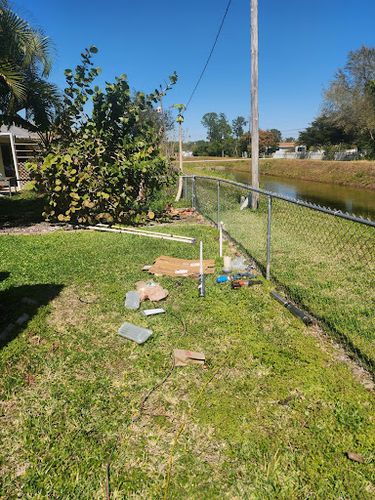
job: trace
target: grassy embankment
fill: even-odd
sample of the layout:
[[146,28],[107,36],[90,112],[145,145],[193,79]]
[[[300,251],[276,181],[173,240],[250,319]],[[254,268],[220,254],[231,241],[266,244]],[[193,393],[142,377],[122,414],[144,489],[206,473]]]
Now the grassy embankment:
[[[375,161],[332,161],[273,159],[260,159],[260,174],[299,179],[309,181],[337,184],[340,185],[366,189],[375,190]],[[186,173],[208,175],[223,177],[228,173],[220,170],[221,166],[241,171],[248,171],[250,160],[238,160],[234,161],[228,158],[222,159],[217,158],[211,159],[206,157],[190,159],[184,161],[184,169]]]
[[[373,453],[375,444],[373,396],[361,385],[331,345],[320,338],[269,297],[268,286],[231,291],[230,287],[215,285],[213,276],[207,280],[207,298],[198,299],[196,280],[159,278],[171,294],[165,302],[166,315],[147,319],[123,308],[124,293],[145,277],[140,268],[162,254],[196,259],[198,247],[126,235],[60,231],[46,235],[0,236],[1,271],[11,273],[0,282],[1,302],[6,313],[1,315],[0,330],[23,311],[33,317],[0,352],[1,415],[0,490],[3,498],[104,498],[106,462],[111,455],[111,491],[113,498],[161,498],[165,493],[169,459],[173,459],[167,498],[307,498],[374,498]],[[131,423],[133,417],[138,416],[142,399],[170,370],[170,352],[176,347],[205,351],[208,368],[192,367],[175,369],[167,382],[150,396],[138,421]],[[125,319],[154,329],[153,337],[141,347],[119,338],[116,331]],[[208,227],[186,224],[173,226],[173,232],[191,235],[204,239],[206,257],[217,257],[216,231]],[[357,452],[363,456],[363,464],[347,459],[346,452]],[[22,297],[38,299],[40,307],[19,303]]]

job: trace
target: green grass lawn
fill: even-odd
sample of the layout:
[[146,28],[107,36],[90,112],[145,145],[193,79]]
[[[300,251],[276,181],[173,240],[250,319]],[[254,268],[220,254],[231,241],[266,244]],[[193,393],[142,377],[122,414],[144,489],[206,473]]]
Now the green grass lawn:
[[42,214],[44,202],[44,198],[35,194],[33,191],[24,191],[13,195],[11,197],[5,196],[0,197],[0,228],[4,226],[11,227],[20,225],[25,226],[41,222],[42,220]]
[[[160,278],[159,282],[170,291],[165,315],[146,319],[123,308],[124,294],[145,276],[141,268],[162,254],[196,259],[199,247],[127,235],[60,231],[44,235],[0,236],[1,269],[0,296],[2,307],[0,331],[23,311],[33,316],[0,351],[1,416],[0,490],[2,498],[104,498],[107,460],[111,459],[110,482],[112,498],[370,498],[375,496],[374,473],[374,396],[361,385],[329,341],[320,338],[270,298],[268,285],[235,291],[226,286],[215,285],[213,275],[207,279],[207,298],[198,298],[196,280]],[[171,350],[184,347],[206,353],[207,367],[176,368],[164,385],[149,396],[140,415],[140,405],[147,392],[165,377],[171,366]],[[174,225],[172,231],[204,239],[206,257],[217,257],[217,232],[210,227],[184,224]],[[118,337],[117,328],[126,320],[154,329],[151,339],[141,347]],[[347,459],[346,452],[359,452],[365,462],[359,463]],[[19,303],[22,297],[38,299],[40,307]]]
[[[343,342],[349,347],[353,354],[362,359],[371,370],[375,370],[375,317],[374,313],[375,295],[375,231],[373,227],[357,224],[275,199],[273,203],[271,233],[271,277],[287,290],[290,297],[320,320]],[[240,210],[240,196],[247,195],[246,190],[222,183],[220,193],[220,218],[229,234],[239,243],[265,268],[266,262],[267,218],[267,198],[261,195],[259,211]],[[196,179],[198,209],[213,220],[217,221],[217,185],[213,180]]]

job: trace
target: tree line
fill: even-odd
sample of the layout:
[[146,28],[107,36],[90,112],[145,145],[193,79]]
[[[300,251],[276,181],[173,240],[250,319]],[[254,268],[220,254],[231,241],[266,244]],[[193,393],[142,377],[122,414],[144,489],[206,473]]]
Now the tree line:
[[[333,159],[336,152],[351,148],[357,148],[359,158],[375,159],[375,48],[363,46],[357,50],[349,52],[345,66],[340,68],[324,93],[323,101],[320,113],[307,128],[299,133],[297,144],[305,145],[309,150],[324,149],[326,159]],[[198,156],[243,156],[245,152],[250,156],[251,144],[251,138],[249,132],[245,130],[248,123],[244,116],[238,116],[230,123],[224,113],[209,112],[204,115],[201,122],[205,128],[207,133],[206,140],[201,140],[185,143],[184,147]],[[282,139],[280,130],[275,129],[269,130],[260,130],[260,155],[274,153]],[[294,137],[285,137],[284,142],[295,141]]]
[[363,46],[357,50],[349,52],[345,66],[339,69],[325,92],[321,112],[311,125],[299,134],[298,142],[305,145],[311,149],[325,148],[327,158],[333,156],[334,152],[346,148],[357,147],[361,158],[375,159],[375,48]]
[[[238,116],[230,122],[224,113],[208,112],[202,118],[201,123],[205,127],[207,136],[205,140],[201,140],[190,142],[184,144],[185,149],[191,150],[195,156],[222,156],[239,157],[245,154],[250,155],[251,147],[251,135],[247,129],[248,121],[242,116]],[[282,135],[280,131],[276,129],[260,130],[259,136],[260,154],[269,154],[275,151],[282,139]],[[292,138],[287,139],[292,141]]]

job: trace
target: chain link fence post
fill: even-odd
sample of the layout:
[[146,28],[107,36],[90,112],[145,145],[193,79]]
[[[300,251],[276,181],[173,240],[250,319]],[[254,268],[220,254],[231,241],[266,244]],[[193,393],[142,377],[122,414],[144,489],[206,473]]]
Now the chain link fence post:
[[270,280],[271,255],[271,234],[272,212],[272,197],[268,195],[268,210],[267,231],[267,252],[266,273],[266,280]]
[[192,179],[192,187],[191,185],[192,193],[192,208],[195,209],[196,207],[196,185],[195,176],[193,176]]
[[184,176],[183,179],[183,187],[182,198],[187,199],[188,197],[188,178]]

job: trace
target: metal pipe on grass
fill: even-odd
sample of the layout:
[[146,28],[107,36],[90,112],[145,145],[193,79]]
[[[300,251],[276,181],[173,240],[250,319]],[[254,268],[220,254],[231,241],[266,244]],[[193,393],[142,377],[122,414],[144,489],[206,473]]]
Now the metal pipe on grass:
[[203,257],[203,241],[200,241],[200,267],[199,286],[198,288],[199,292],[199,297],[205,297],[205,278],[204,274]]

